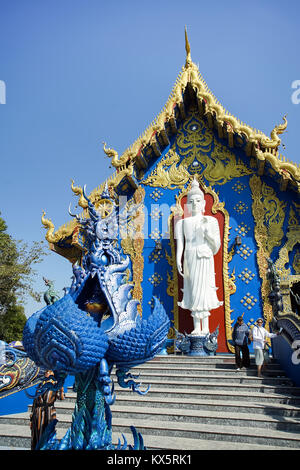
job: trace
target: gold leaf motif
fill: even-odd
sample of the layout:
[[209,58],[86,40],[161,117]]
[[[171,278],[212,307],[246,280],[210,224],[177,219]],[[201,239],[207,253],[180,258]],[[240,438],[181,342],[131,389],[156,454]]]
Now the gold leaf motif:
[[264,211],[265,215],[264,219],[265,223],[268,228],[268,235],[266,248],[270,255],[272,252],[274,247],[279,246],[284,235],[283,229],[282,229],[285,217],[286,202],[280,201],[275,192],[273,188],[269,187],[264,182],[262,185],[262,195],[264,202]]
[[213,184],[226,184],[230,179],[254,173],[240,160],[237,161],[235,156],[226,146],[219,143],[215,138],[211,129],[206,128],[202,120],[198,119],[196,112],[192,112],[190,118],[184,123],[183,128],[177,133],[176,143],[179,154],[172,147],[169,151],[158,163],[156,167],[142,183],[146,185],[171,189],[179,188],[183,188],[189,180],[192,174],[202,172],[202,176],[208,181]]
[[289,253],[293,250],[294,246],[298,244],[300,239],[300,228],[299,223],[296,217],[296,214],[291,206],[290,210],[288,222],[288,229],[286,234],[287,240],[285,244],[280,249],[278,258],[275,264],[276,269],[282,279],[287,278],[291,276],[291,270],[289,266]]
[[156,287],[161,283],[163,279],[161,275],[160,274],[155,272],[152,276],[148,279],[150,283]]
[[224,184],[234,178],[240,177],[246,175],[252,174],[253,170],[249,169],[241,160],[237,160],[234,154],[225,146],[215,141],[214,149],[210,156],[206,156],[206,167],[203,172],[204,177],[212,184]]
[[262,182],[259,176],[253,175],[248,182],[251,189],[253,202],[252,205],[252,211],[255,223],[254,228],[254,235],[258,248],[256,256],[261,280],[261,292],[263,303],[263,307],[264,317],[266,321],[266,327],[271,320],[273,315],[272,307],[269,300],[269,288],[267,278],[267,272],[268,266],[267,259],[269,258],[270,254],[267,249],[268,243],[268,235],[267,228],[264,222],[265,210],[264,202],[262,200]]
[[235,268],[234,268],[231,274],[231,276],[228,276],[228,285],[230,293],[230,295],[233,295],[236,291],[236,285],[235,281],[236,279],[235,272]]
[[181,155],[188,155],[192,150],[194,158],[196,156],[196,150],[200,150],[206,153],[211,151],[214,140],[214,135],[211,129],[205,126],[203,121],[199,119],[198,115],[196,111],[192,111],[190,117],[183,125],[182,129],[178,133],[176,138],[176,142],[179,149]]
[[168,153],[162,158],[156,167],[147,178],[142,183],[154,187],[159,187],[173,189],[177,187],[182,187],[186,184],[190,177],[189,173],[186,170],[183,165],[176,166],[179,161],[180,161],[180,157],[174,150],[170,149]]
[[201,171],[203,176],[212,184],[226,184],[230,179],[254,173],[240,160],[237,161],[235,155],[226,146],[221,144],[215,139],[213,131],[205,126],[203,122],[197,117],[197,113],[193,112],[191,117],[188,122],[184,125],[182,130],[178,132],[177,144],[180,154],[186,156],[181,164],[192,173]]
[[175,287],[175,283],[174,279],[173,279],[168,271],[167,272],[167,294],[172,297],[174,297]]
[[142,305],[143,291],[141,285],[143,279],[144,261],[143,253],[144,243],[143,229],[145,217],[143,208],[143,203],[145,196],[145,192],[144,188],[140,187],[135,191],[133,198],[126,203],[128,212],[130,208],[133,204],[142,204],[131,219],[129,220],[126,228],[127,232],[127,237],[122,237],[123,232],[119,231],[122,238],[121,243],[124,253],[129,255],[131,259],[133,278],[132,280],[134,287],[132,294],[133,299],[139,300],[138,310],[141,316],[142,314]]

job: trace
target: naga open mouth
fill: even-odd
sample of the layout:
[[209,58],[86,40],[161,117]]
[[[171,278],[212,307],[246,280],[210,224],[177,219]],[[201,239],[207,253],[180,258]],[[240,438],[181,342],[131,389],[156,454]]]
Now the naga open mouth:
[[98,327],[105,331],[109,329],[113,326],[114,322],[113,314],[109,306],[106,298],[101,288],[99,280],[98,275],[93,276],[89,275],[85,281],[80,293],[75,300],[75,302],[82,311],[87,313],[96,322]]

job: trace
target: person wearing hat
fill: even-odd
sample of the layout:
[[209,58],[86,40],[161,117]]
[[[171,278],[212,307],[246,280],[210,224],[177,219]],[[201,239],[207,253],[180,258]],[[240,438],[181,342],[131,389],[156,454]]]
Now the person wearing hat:
[[243,320],[243,316],[239,316],[233,328],[232,337],[233,344],[235,348],[235,358],[237,369],[238,371],[243,367],[250,367],[250,359],[248,345],[250,332],[247,326]]
[[266,338],[274,338],[278,336],[279,332],[275,333],[271,333],[263,327],[263,319],[258,317],[256,324],[253,328],[252,332],[253,340],[253,346],[255,357],[255,362],[257,366],[257,375],[261,377],[262,368],[264,364],[264,351],[266,342]]

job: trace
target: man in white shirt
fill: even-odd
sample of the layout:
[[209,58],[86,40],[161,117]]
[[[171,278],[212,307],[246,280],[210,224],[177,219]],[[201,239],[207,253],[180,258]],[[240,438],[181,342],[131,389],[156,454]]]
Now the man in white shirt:
[[266,338],[274,338],[280,333],[271,333],[266,330],[263,326],[263,319],[259,318],[256,323],[258,324],[253,328],[252,333],[253,341],[253,345],[255,356],[255,360],[257,367],[258,372],[258,376],[261,376],[261,371],[264,361],[264,349],[266,342]]

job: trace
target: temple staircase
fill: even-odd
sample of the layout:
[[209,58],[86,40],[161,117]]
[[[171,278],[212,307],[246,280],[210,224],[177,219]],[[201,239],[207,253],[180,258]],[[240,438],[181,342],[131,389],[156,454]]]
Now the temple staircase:
[[[294,386],[274,360],[271,361],[264,376],[259,379],[256,375],[256,368],[253,362],[248,370],[236,371],[233,355],[222,355],[203,357],[170,355],[166,356],[161,355],[141,366],[135,368],[130,372],[140,374],[138,381],[142,382],[141,391],[151,384],[149,392],[145,395],[141,396],[127,389],[122,389],[116,383],[115,388],[117,399],[111,408],[113,417],[113,439],[115,443],[124,435],[130,445],[134,442],[129,428],[132,424],[143,436],[145,445],[148,449],[221,450],[225,449],[266,450],[300,449],[300,389]],[[14,415],[0,416],[0,448],[30,448],[29,412]],[[58,438],[62,437],[70,425],[76,396],[70,387],[66,394],[65,400],[56,402],[57,417],[59,421],[57,428]]]

